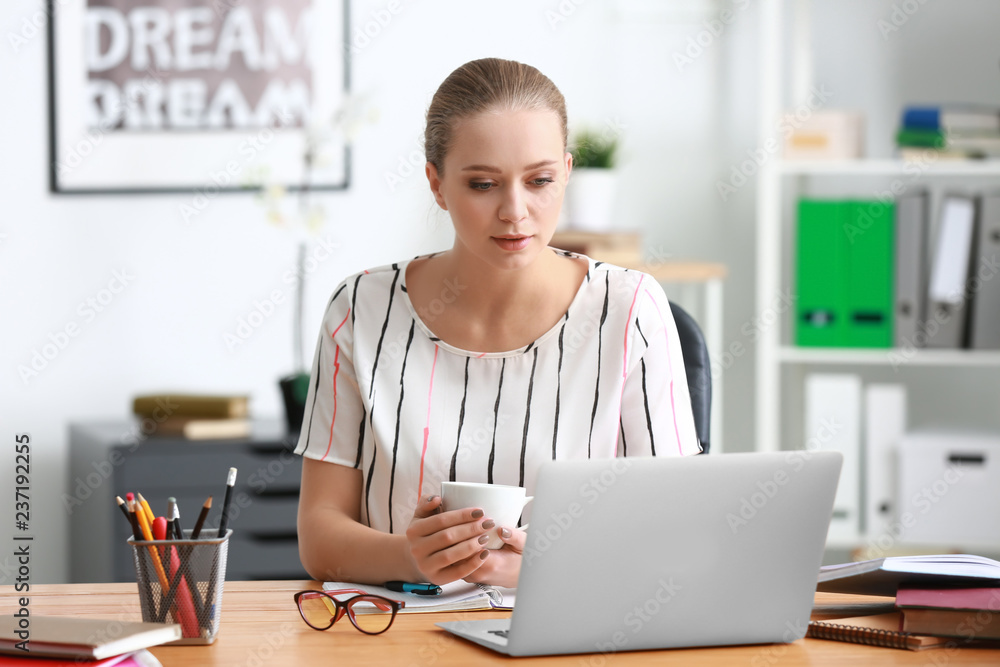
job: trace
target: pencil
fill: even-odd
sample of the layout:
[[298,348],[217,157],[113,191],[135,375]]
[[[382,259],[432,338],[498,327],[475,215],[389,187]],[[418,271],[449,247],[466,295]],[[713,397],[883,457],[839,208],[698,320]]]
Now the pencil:
[[[145,599],[148,600],[152,608],[155,609],[155,605],[148,568],[146,561],[141,555],[140,548],[138,545],[134,545],[135,555],[138,561],[140,582],[144,582],[145,595]],[[134,494],[126,493],[127,500],[122,506],[126,513],[132,528],[133,540],[137,542],[143,539],[135,512],[135,507]],[[117,501],[121,502],[120,496]]]
[[[151,545],[147,547],[163,591],[169,590],[169,581],[164,571],[156,548]],[[136,512],[137,519],[143,536],[146,541],[153,541],[151,526],[146,520],[145,514],[141,507],[137,507]],[[134,500],[134,505],[138,502]]]
[[213,497],[210,495],[203,505],[191,534],[190,539],[196,539],[198,538],[211,507]]
[[135,512],[135,507],[134,494],[130,492],[127,495],[127,503],[128,517],[132,526],[133,535],[134,541],[141,541],[143,537]]
[[131,522],[129,516],[128,511],[125,505],[125,501],[119,496],[116,496],[116,502],[119,508],[122,512],[125,518]]
[[150,506],[141,493],[137,493],[136,496],[145,514],[148,523],[151,526],[155,518]]
[[[223,504],[221,520],[217,532],[217,538],[224,539],[226,534],[228,519],[233,487],[235,483],[237,472],[236,467],[230,467],[227,477],[227,486]],[[205,608],[207,613],[206,622],[206,627],[211,631],[216,615],[215,602],[216,576],[210,583],[204,599]],[[219,555],[218,548],[214,552],[214,561],[213,570],[217,569]]]
[[222,511],[222,515],[217,533],[217,537],[221,538],[225,536],[228,522],[233,487],[235,483],[237,472],[236,467],[230,467],[227,479],[227,486]]

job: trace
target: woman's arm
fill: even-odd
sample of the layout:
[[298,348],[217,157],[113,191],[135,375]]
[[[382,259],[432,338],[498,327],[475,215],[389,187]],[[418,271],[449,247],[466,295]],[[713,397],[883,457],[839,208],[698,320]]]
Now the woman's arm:
[[425,499],[418,508],[405,535],[393,535],[370,528],[360,523],[360,503],[362,491],[362,474],[358,469],[304,457],[298,516],[299,557],[310,576],[320,581],[344,581],[379,584],[389,580],[424,581],[441,584],[469,576],[484,563],[483,550],[478,540],[485,532],[483,514],[472,509],[439,512],[440,497]]

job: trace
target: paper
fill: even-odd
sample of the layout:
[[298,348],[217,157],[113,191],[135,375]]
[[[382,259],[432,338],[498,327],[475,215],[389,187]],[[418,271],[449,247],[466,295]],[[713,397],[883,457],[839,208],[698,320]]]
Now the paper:
[[[347,582],[324,582],[323,590],[327,592],[340,589],[357,589],[369,594],[378,595],[390,599],[404,602],[406,606],[399,613],[413,613],[470,610],[509,609],[513,608],[516,589],[483,586],[462,581],[457,581],[441,586],[442,594],[435,596],[424,596],[393,591],[380,586]],[[334,595],[339,600],[346,600],[355,593],[346,593],[342,595]]]

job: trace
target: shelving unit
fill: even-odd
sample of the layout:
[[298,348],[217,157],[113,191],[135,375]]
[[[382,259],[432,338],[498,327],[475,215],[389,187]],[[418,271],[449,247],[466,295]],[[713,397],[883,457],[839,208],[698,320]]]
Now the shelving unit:
[[[775,317],[773,325],[760,328],[756,351],[755,406],[755,449],[762,452],[801,447],[802,433],[794,427],[801,425],[802,391],[805,374],[811,371],[869,374],[913,387],[919,382],[927,382],[927,373],[995,373],[1000,364],[1000,352],[986,351],[918,349],[848,349],[806,348],[793,346],[791,308]],[[794,233],[793,210],[789,201],[792,195],[809,191],[811,185],[834,179],[849,180],[855,177],[866,183],[899,184],[904,188],[928,185],[932,191],[932,215],[936,214],[934,188],[964,188],[979,181],[1000,187],[1000,160],[953,160],[905,161],[897,159],[870,159],[831,161],[783,160],[775,155],[762,165],[757,176],[756,315],[773,308],[776,296],[792,288],[794,253],[790,240]],[[776,139],[776,122],[783,110],[794,107],[812,86],[812,41],[809,35],[811,0],[763,0],[761,7],[760,95],[759,144]],[[867,537],[863,532],[827,545],[847,549],[862,545]],[[869,198],[876,189],[866,186],[860,194]],[[786,42],[786,28],[794,31],[792,39]],[[791,53],[785,53],[785,43],[791,44]],[[792,64],[786,76],[786,63]]]

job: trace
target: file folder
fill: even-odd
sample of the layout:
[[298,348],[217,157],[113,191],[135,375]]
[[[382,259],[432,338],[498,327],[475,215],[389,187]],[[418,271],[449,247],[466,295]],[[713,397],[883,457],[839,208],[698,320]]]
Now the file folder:
[[893,297],[894,213],[895,207],[892,202],[870,201],[854,201],[850,207],[850,221],[845,230],[848,246],[848,287],[844,345],[848,347],[889,348],[893,341]]
[[854,542],[858,540],[860,525],[860,451],[862,385],[860,376],[853,374],[831,373],[812,373],[805,378],[805,450],[838,451],[843,454],[843,463],[834,503],[833,513],[828,533],[828,540]]
[[1000,350],[1000,192],[982,196],[975,254],[976,260],[971,268],[973,293],[972,302],[970,346],[975,349]]
[[801,199],[798,205],[798,228],[796,274],[797,303],[794,341],[801,346],[854,347],[890,347],[892,343],[894,224],[895,207],[893,202]]
[[906,384],[870,384],[865,389],[865,436],[863,444],[864,475],[862,513],[863,531],[869,539],[869,543],[877,548],[884,548],[887,542],[891,545],[894,541],[891,526],[898,518],[896,479],[898,446],[907,429],[907,403]]
[[934,250],[928,297],[927,320],[928,324],[927,347],[936,348],[958,348],[967,347],[968,321],[969,310],[966,306],[965,292],[970,275],[971,257],[975,238],[976,204],[974,197],[950,194],[945,196],[941,206],[940,222]]
[[843,345],[845,333],[847,306],[847,280],[848,248],[843,228],[846,221],[850,204],[844,201],[802,200],[798,203],[798,224],[796,284],[797,298],[795,333],[797,346],[837,347]]
[[925,312],[927,288],[927,243],[929,219],[929,197],[926,189],[901,195],[896,201],[895,228],[895,259],[894,346],[899,347],[923,347],[925,340]]

